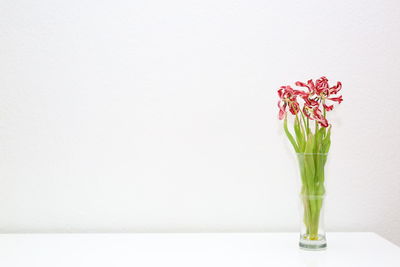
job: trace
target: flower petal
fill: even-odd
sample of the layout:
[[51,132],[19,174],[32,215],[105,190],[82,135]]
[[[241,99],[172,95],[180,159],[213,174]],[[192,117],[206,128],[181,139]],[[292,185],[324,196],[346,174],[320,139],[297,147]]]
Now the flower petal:
[[337,102],[340,104],[343,100],[342,96],[338,96],[340,97],[326,98],[332,101]]
[[285,102],[282,107],[281,105],[281,101],[279,101],[278,104],[279,109],[279,113],[278,116],[279,120],[282,120],[285,116],[286,112],[285,111],[287,105]]
[[341,90],[342,86],[341,82],[338,81],[336,86],[331,87],[330,90],[330,94],[336,94]]
[[309,88],[310,87],[306,84],[302,82],[298,81],[295,83],[296,86],[305,87]]
[[303,114],[309,119],[313,120],[313,118],[310,113],[310,109],[309,108],[311,107],[309,107],[305,104],[303,108]]
[[278,93],[279,98],[282,99],[283,97],[283,89],[282,88],[277,91]]
[[296,96],[307,97],[311,94],[300,90],[294,90],[294,93]]
[[295,115],[299,112],[300,106],[299,108],[299,103],[295,101],[293,103],[292,101],[289,105],[289,111],[294,115]]
[[309,85],[310,93],[313,94],[314,94],[316,90],[315,87],[315,85],[312,79],[311,79],[307,81],[308,87]]
[[328,127],[329,125],[328,121],[327,120],[323,115],[320,109],[319,108],[315,108],[313,112],[314,117],[317,122],[323,127]]
[[315,107],[319,106],[319,102],[313,99],[310,99],[308,95],[307,97],[303,97],[303,99],[308,106],[311,107]]
[[324,107],[326,111],[330,111],[333,110],[334,106],[332,105],[329,106],[325,104],[323,104],[323,108]]

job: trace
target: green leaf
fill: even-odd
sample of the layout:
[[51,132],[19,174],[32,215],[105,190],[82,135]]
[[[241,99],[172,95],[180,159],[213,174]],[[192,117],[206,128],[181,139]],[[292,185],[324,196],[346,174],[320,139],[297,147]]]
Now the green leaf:
[[305,143],[303,131],[302,131],[299,119],[296,117],[294,124],[294,128],[299,151],[300,152],[304,151]]
[[323,150],[323,141],[326,129],[324,127],[320,127],[322,128],[319,128],[315,136],[315,141],[314,152],[317,153],[324,153]]
[[305,149],[305,153],[313,153],[314,139],[314,137],[312,133],[310,132],[308,135],[308,140],[307,138]]
[[331,140],[330,141],[331,131],[331,126],[330,126],[326,135],[322,142],[322,149],[323,153],[328,153],[330,148]]
[[293,136],[288,129],[287,122],[287,116],[285,116],[284,123],[284,130],[295,151],[297,152],[295,153],[299,153],[299,149]]

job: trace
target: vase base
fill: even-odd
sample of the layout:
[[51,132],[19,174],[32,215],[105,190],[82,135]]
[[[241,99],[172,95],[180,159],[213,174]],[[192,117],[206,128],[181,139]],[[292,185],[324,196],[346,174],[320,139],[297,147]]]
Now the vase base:
[[306,236],[300,236],[299,246],[301,249],[310,250],[323,250],[327,248],[327,244],[325,236],[319,235],[318,238],[319,239],[313,240],[308,239]]

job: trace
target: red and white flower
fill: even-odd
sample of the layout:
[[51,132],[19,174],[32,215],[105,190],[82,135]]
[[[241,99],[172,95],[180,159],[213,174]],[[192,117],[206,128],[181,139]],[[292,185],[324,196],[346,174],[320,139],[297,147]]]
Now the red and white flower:
[[288,107],[290,112],[294,115],[295,115],[299,112],[300,108],[300,106],[298,102],[297,101],[297,97],[301,91],[295,90],[289,86],[281,86],[281,87],[278,91],[278,95],[280,99],[278,103],[279,111],[279,119],[282,120],[285,116],[286,112],[286,108]]
[[[342,87],[341,81],[334,86],[330,87],[327,78],[324,76],[314,81],[311,79],[305,83],[298,81],[294,85],[307,88],[307,91],[298,90],[294,89],[290,86],[282,86],[278,91],[278,95],[280,99],[278,103],[279,111],[279,119],[284,119],[287,107],[293,115],[297,115],[300,112],[309,119],[314,120],[323,127],[328,127],[329,124],[326,118],[326,113],[334,109],[334,103],[340,104],[343,100],[342,96],[337,96]],[[298,97],[304,101],[302,109],[297,99]]]
[[339,81],[335,86],[329,87],[328,79],[324,76],[315,81],[315,84],[312,79],[307,81],[307,83],[299,82],[294,83],[298,86],[308,88],[308,95],[303,97],[304,101],[309,105],[317,106],[317,102],[322,103],[325,110],[330,112],[334,108],[333,104],[329,105],[326,102],[331,101],[336,102],[340,104],[343,100],[342,96],[334,97],[341,89],[342,85]]
[[326,118],[321,111],[318,106],[312,106],[305,104],[304,103],[303,109],[302,111],[305,116],[309,119],[317,121],[322,127],[328,127],[329,125],[329,124]]

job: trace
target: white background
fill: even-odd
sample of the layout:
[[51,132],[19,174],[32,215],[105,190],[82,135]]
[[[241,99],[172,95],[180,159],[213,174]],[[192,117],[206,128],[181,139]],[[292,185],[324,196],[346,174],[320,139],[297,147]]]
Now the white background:
[[374,231],[400,245],[400,121],[399,117],[400,81],[400,3],[396,1],[261,1],[189,0],[151,1],[0,1],[0,231],[6,232],[189,231],[296,231],[298,227],[298,198],[299,186],[295,158],[277,118],[277,87],[325,75],[333,81],[342,80],[344,101],[330,118],[334,125],[328,177],[326,226],[331,231]]

